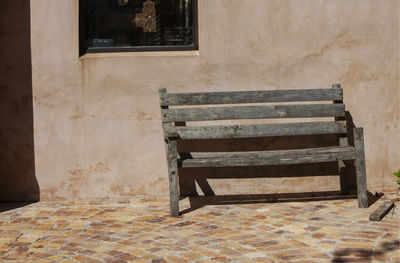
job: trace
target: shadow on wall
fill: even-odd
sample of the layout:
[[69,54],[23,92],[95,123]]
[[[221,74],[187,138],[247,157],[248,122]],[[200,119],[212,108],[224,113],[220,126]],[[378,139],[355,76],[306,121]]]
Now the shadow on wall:
[[[297,201],[330,200],[335,200],[353,198],[357,198],[356,172],[353,160],[347,160],[339,167],[338,162],[315,163],[305,164],[262,166],[238,167],[198,168],[179,168],[180,198],[189,197],[191,208],[181,213],[183,214],[209,204],[218,205],[244,203],[255,203]],[[178,152],[209,152],[242,151],[281,150],[335,146],[339,145],[339,135],[333,134],[325,135],[287,136],[258,138],[203,140],[186,140],[178,141]],[[331,176],[336,174],[340,179],[340,190],[322,191],[318,189],[309,189],[310,192],[299,192],[295,189],[293,193],[276,193],[241,195],[234,194],[222,195],[217,195],[208,182],[208,179],[239,178],[281,178],[319,176]],[[345,120],[347,125],[348,144],[354,146],[353,134],[354,122],[350,113],[346,112]],[[368,192],[369,206],[381,197]],[[198,193],[196,184],[201,191],[203,195]]]
[[12,1],[0,1],[0,116],[1,120],[0,137],[0,202],[39,201],[39,186],[35,175],[33,129],[32,75],[30,33],[30,1],[24,0],[14,0]]
[[[214,191],[208,183],[206,179],[239,178],[281,178],[317,176],[329,176],[336,175],[344,171],[339,171],[338,162],[330,162],[326,163],[320,163],[285,165],[263,166],[237,167],[199,168],[181,168],[179,172],[180,178],[181,195],[186,196],[197,196],[196,182],[204,195],[209,196],[215,195]],[[309,135],[305,136],[289,136],[258,138],[233,139],[203,140],[180,141],[178,144],[178,151],[187,152],[192,151],[196,152],[241,151],[278,150],[309,148],[333,146],[338,144],[338,139],[336,135]],[[347,182],[341,182],[351,189],[356,189],[355,171],[353,163],[349,162],[345,167],[349,170],[345,176]],[[311,191],[318,191],[318,189],[308,189]]]

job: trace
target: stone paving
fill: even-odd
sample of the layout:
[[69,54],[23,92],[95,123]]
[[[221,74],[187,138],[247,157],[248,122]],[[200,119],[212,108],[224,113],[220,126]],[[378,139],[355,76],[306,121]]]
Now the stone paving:
[[[208,205],[186,213],[177,218],[169,217],[168,198],[146,198],[107,200],[41,202],[6,211],[0,213],[0,262],[150,262],[154,263],[173,262],[343,262],[400,262],[399,244],[400,236],[400,214],[397,208],[380,222],[370,222],[367,217],[383,200],[382,198],[368,209],[357,209],[357,199],[343,200],[220,205]],[[189,205],[187,199],[181,201],[183,209]]]

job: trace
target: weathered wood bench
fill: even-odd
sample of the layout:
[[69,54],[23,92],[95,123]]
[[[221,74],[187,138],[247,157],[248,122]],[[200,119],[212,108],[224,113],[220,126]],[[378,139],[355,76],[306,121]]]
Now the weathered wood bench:
[[[168,165],[170,196],[170,216],[177,216],[179,212],[179,184],[178,167],[204,167],[249,166],[280,165],[339,161],[339,165],[343,166],[344,160],[355,160],[358,198],[359,207],[364,208],[368,206],[363,136],[363,128],[353,128],[354,145],[348,145],[348,138],[351,134],[346,127],[345,116],[345,106],[343,102],[343,91],[340,84],[334,84],[331,89],[284,90],[186,93],[167,93],[166,89],[159,89],[162,120]],[[202,152],[178,153],[177,146],[177,140],[204,139],[242,138],[277,136],[317,135],[320,134],[337,134],[340,142],[337,146],[301,149],[264,151],[236,152]],[[194,126],[187,126],[185,122],[192,122],[217,120],[261,119],[284,118],[320,118],[323,117],[332,117],[331,121],[288,122],[280,123]],[[191,105],[208,105],[197,107],[178,107]],[[283,105],[281,102],[291,102]],[[316,100],[322,103],[315,104]],[[280,103],[274,105],[270,103]],[[232,104],[227,106],[222,104]]]

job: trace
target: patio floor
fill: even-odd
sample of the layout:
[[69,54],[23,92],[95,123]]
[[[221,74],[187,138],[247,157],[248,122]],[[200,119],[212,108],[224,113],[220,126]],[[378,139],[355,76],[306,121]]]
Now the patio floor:
[[[369,214],[376,209],[385,198],[380,199],[368,209],[358,209],[356,199],[340,200],[220,205],[208,205],[186,213],[177,218],[169,218],[169,206],[168,198],[147,198],[107,200],[42,202],[0,212],[0,262],[39,262],[243,262],[400,262],[400,214],[398,208],[391,212],[380,222],[372,222],[368,220]],[[180,201],[183,209],[188,208],[188,199]]]

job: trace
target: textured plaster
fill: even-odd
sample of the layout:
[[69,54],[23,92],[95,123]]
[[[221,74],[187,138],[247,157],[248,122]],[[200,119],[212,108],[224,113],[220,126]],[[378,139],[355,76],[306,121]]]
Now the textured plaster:
[[[309,0],[278,1],[266,0],[199,0],[199,52],[161,52],[126,54],[97,54],[78,57],[78,0],[32,0],[31,12],[36,174],[41,190],[41,199],[97,198],[136,195],[168,195],[167,171],[162,134],[157,90],[162,87],[172,91],[203,91],[277,89],[327,88],[334,83],[342,83],[346,107],[351,112],[355,125],[364,127],[368,182],[370,192],[396,188],[392,172],[400,166],[399,159],[400,140],[399,129],[399,0],[329,0],[325,1]],[[210,179],[209,183],[216,194],[313,191],[339,189],[338,176],[320,177],[231,179],[227,180]],[[254,173],[255,177],[268,173],[262,170]],[[230,176],[230,169],[219,173]]]

